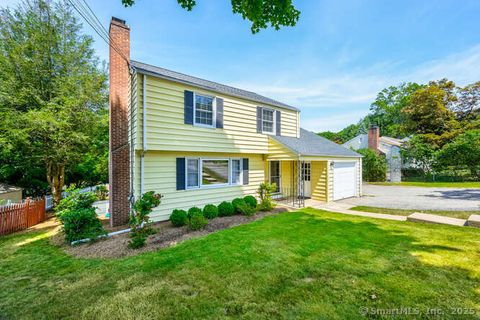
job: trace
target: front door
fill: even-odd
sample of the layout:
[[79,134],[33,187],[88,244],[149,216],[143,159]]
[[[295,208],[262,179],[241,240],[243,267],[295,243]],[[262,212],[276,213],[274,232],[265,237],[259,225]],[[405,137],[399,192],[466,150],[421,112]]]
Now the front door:
[[276,192],[280,192],[281,184],[280,186],[281,181],[280,168],[280,161],[271,161],[270,164],[270,183],[275,183],[277,188],[275,191]]
[[311,198],[311,163],[309,162],[302,162],[302,178],[304,186],[303,191],[304,198],[305,197]]

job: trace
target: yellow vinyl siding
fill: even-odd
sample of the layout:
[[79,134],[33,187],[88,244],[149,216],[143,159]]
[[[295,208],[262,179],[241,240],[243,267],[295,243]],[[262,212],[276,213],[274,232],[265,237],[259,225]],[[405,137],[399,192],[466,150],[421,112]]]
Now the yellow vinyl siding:
[[[150,151],[145,154],[144,163],[144,192],[153,191],[163,194],[162,202],[160,206],[154,210],[150,216],[154,221],[167,220],[173,209],[182,209],[187,210],[193,206],[197,206],[201,208],[207,204],[218,204],[223,201],[230,201],[237,197],[242,197],[248,194],[256,195],[257,187],[265,180],[264,169],[264,161],[262,155],[252,154],[242,154],[220,153],[164,152]],[[176,190],[176,157],[226,158],[249,158],[249,185],[244,185],[227,186],[182,190]],[[139,195],[140,185],[139,186],[140,177],[136,181],[137,196]]]
[[311,189],[312,191],[311,198],[315,200],[328,201],[328,190],[329,186],[328,177],[328,161],[312,161],[311,164]]
[[271,160],[297,160],[297,155],[283,145],[278,142],[272,138],[270,137],[268,141],[268,159]]
[[[147,97],[147,142],[148,150],[177,151],[193,152],[197,151],[208,152],[215,152],[219,151],[233,153],[261,153],[266,154],[268,150],[268,135],[257,133],[256,114],[257,103],[233,97],[222,95],[147,75],[146,93]],[[200,127],[184,124],[184,90],[189,90],[201,94],[221,97],[224,101],[224,129]],[[268,107],[281,111],[282,136],[296,136],[298,123],[298,112],[286,109],[269,106]],[[143,117],[143,75],[138,76],[138,104],[136,149],[142,149]]]
[[293,162],[291,161],[282,161],[280,162],[281,170],[281,188],[287,192],[292,192],[291,188],[293,187]]

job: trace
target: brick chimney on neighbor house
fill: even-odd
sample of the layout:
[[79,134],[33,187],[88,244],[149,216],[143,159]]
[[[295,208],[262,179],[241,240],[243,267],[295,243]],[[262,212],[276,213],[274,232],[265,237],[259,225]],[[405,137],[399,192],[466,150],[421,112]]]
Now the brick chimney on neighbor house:
[[369,148],[373,150],[378,151],[379,145],[379,127],[375,125],[373,126],[371,126],[368,131],[368,148]]
[[109,119],[109,185],[110,189],[109,200],[110,226],[117,226],[127,223],[129,218],[130,206],[129,200],[130,192],[130,150],[128,134],[128,106],[130,79],[129,69],[130,57],[130,28],[126,25],[124,20],[112,17],[110,24],[109,32],[111,44],[109,47],[109,104],[110,108]]

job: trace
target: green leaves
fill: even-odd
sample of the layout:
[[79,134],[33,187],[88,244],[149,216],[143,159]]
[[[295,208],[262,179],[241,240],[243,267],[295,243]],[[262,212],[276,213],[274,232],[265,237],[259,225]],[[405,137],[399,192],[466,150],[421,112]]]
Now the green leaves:
[[[66,3],[37,0],[31,0],[13,9],[0,9],[0,65],[0,103],[2,115],[0,119],[0,147],[4,151],[0,151],[0,179],[7,181],[12,181],[26,188],[28,194],[36,193],[37,187],[45,188],[46,174],[45,165],[54,163],[58,166],[66,166],[67,173],[91,153],[99,160],[98,153],[106,159],[108,135],[107,110],[107,78],[104,68],[100,66],[92,48],[92,38],[81,33],[81,26]],[[32,179],[40,181],[40,185],[33,183]],[[82,177],[74,176],[80,183]],[[96,137],[103,134],[103,140]]]
[[370,149],[361,149],[356,151],[364,156],[362,160],[363,163],[362,170],[363,181],[374,182],[382,182],[386,180],[387,164],[385,157],[381,155]]
[[[248,20],[252,22],[251,29],[252,34],[258,33],[261,29],[265,29],[270,26],[277,30],[278,30],[283,26],[295,26],[300,16],[300,11],[295,8],[291,0],[231,0],[232,8],[233,13],[240,14],[244,20]],[[177,0],[178,4],[187,11],[191,11],[196,4],[196,0]],[[122,4],[126,7],[134,5],[135,0],[121,0]]]

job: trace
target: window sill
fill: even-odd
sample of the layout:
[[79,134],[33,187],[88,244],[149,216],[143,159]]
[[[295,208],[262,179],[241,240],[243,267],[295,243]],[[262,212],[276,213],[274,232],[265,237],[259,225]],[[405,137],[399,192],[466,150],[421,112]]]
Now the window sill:
[[199,187],[187,187],[186,190],[197,190],[214,189],[231,187],[242,186],[242,184],[222,184],[220,185],[203,185]]
[[215,123],[214,125],[199,124],[195,123],[192,125],[196,127],[206,128],[215,129],[216,127]]

